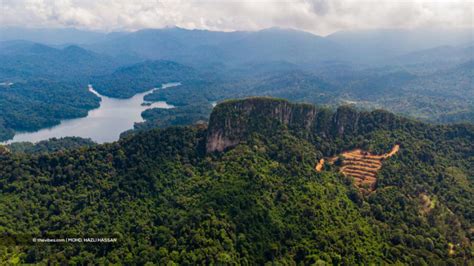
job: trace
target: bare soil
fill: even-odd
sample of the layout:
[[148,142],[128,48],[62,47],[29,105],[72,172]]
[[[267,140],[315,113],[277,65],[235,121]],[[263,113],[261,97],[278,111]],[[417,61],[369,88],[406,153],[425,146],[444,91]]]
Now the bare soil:
[[[371,154],[370,152],[359,149],[352,150],[343,152],[339,155],[343,157],[342,167],[340,168],[340,172],[347,176],[354,178],[354,185],[359,188],[362,193],[369,193],[375,190],[377,179],[376,175],[381,168],[384,160],[389,158],[396,154],[400,148],[398,144],[393,146],[390,152],[381,155]],[[315,167],[316,171],[320,172],[323,168],[325,160],[321,159]],[[332,164],[337,160],[338,156],[335,156],[328,159],[328,163]]]

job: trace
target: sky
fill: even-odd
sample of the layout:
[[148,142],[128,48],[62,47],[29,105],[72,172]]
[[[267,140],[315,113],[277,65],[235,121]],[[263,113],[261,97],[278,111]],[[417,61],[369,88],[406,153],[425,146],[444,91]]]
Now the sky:
[[454,27],[474,27],[474,0],[252,0],[121,0],[0,0],[0,26],[43,27],[72,27],[89,30],[108,31],[137,30],[144,28],[159,28],[176,26],[189,29],[203,29],[224,31],[243,30],[256,30],[272,27],[290,28],[307,31],[320,35],[325,35],[342,30],[349,30],[387,28]]

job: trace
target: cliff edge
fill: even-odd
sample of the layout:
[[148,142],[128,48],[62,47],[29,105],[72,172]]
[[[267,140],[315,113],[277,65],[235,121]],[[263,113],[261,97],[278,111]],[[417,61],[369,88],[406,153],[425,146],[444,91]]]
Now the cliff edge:
[[211,115],[207,135],[206,152],[220,152],[237,145],[246,140],[251,133],[256,132],[265,135],[272,134],[279,130],[289,130],[309,140],[315,136],[326,138],[333,138],[362,133],[381,128],[390,129],[399,127],[403,119],[385,111],[360,112],[350,106],[341,106],[335,111],[327,108],[314,106],[310,104],[292,103],[286,100],[264,97],[255,97],[243,99],[226,101],[217,105]]

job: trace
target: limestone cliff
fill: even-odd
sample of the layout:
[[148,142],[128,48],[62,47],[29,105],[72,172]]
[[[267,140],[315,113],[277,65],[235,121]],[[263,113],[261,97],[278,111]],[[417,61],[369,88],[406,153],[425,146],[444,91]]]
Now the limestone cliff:
[[243,142],[253,131],[264,135],[271,134],[277,130],[290,130],[308,139],[316,135],[324,138],[333,137],[341,137],[347,134],[358,134],[376,128],[385,127],[391,128],[397,126],[399,119],[393,115],[384,111],[364,112],[359,112],[350,107],[342,106],[334,112],[329,109],[308,104],[291,103],[286,100],[261,97],[233,100],[224,102],[216,106],[211,115],[208,129],[206,147],[207,152],[222,151]]

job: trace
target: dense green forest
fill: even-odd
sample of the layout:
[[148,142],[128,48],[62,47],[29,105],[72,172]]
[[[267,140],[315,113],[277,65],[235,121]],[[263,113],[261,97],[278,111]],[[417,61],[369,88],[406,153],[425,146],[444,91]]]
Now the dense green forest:
[[[467,265],[472,262],[474,211],[472,204],[474,197],[474,129],[472,125],[431,125],[400,117],[384,111],[361,112],[346,106],[335,110],[265,98],[254,98],[245,100],[227,101],[216,106],[211,115],[209,126],[183,127],[147,130],[126,136],[116,143],[83,147],[33,155],[9,152],[5,147],[0,152],[0,228],[3,233],[0,248],[0,260],[6,263],[66,263],[74,265],[122,263],[144,265],[180,264],[185,265],[208,264],[328,264],[361,265],[376,264]],[[368,195],[362,194],[352,185],[352,179],[339,174],[337,165],[328,166],[321,172],[316,172],[313,167],[320,158],[336,155],[342,151],[358,147],[376,153],[384,153],[396,143],[401,145],[400,152],[386,161],[378,175],[376,190]],[[109,244],[65,243],[50,244],[25,242],[34,237],[84,237],[97,236],[117,237],[118,242]],[[210,148],[215,140],[223,140],[224,152],[213,152]],[[423,203],[427,198],[431,203],[427,210]]]
[[171,126],[176,126],[193,125],[197,123],[202,123],[207,122],[209,117],[212,110],[212,104],[206,104],[208,105],[201,104],[203,105],[191,105],[179,106],[175,108],[167,109],[162,109],[156,108],[145,110],[142,114],[142,116],[145,120],[145,122],[135,124],[134,128],[137,130],[149,129],[154,128],[165,128]]
[[15,131],[32,131],[59,124],[62,119],[67,119],[86,116],[89,110],[99,107],[100,103],[100,98],[89,92],[86,86],[82,86],[75,84],[53,82],[48,80],[34,80],[34,81],[14,83],[8,86],[0,86],[0,141],[9,139],[13,137]]
[[158,90],[146,96],[148,101],[166,101],[175,105],[181,105],[201,103],[206,104],[210,101],[220,101],[231,98],[255,96],[267,96],[283,98],[295,101],[326,105],[336,107],[342,104],[352,104],[361,109],[369,110],[382,108],[400,114],[433,123],[474,122],[473,110],[474,102],[473,88],[474,66],[471,61],[445,70],[432,72],[428,74],[417,74],[415,70],[410,72],[395,66],[371,69],[358,69],[346,64],[330,64],[312,69],[290,65],[284,65],[280,63],[268,64],[248,65],[246,70],[234,69],[224,70],[212,79],[208,79],[204,82],[190,82],[172,90],[162,91]]
[[108,75],[93,77],[91,82],[96,90],[100,93],[107,96],[118,98],[129,98],[138,93],[147,91],[156,88],[160,88],[163,83],[184,82],[198,78],[196,71],[193,68],[179,64],[175,62],[158,60],[160,61],[148,61],[120,68]]
[[[213,75],[179,64],[167,61],[154,61],[121,68],[112,74],[90,78],[94,88],[102,94],[113,97],[126,98],[169,82],[182,81],[181,86],[163,90],[157,90],[145,96],[145,101],[165,101],[181,108],[173,111],[155,110],[143,114],[144,118],[153,120],[147,127],[156,124],[152,114],[160,114],[180,112],[180,120],[192,122],[208,119],[207,112],[200,111],[209,109],[209,103],[226,99],[251,96],[270,96],[336,107],[341,104],[352,104],[358,108],[367,110],[381,108],[426,121],[442,123],[463,122],[473,122],[474,97],[472,88],[473,64],[466,63],[451,69],[422,76],[417,76],[406,71],[384,70],[360,70],[355,72],[340,65],[330,66],[310,72],[291,65],[279,64],[251,65],[247,71],[222,69]],[[86,90],[87,82],[59,83],[42,79],[0,86],[2,116],[0,122],[0,139],[4,140],[13,137],[14,131],[33,130],[57,124],[61,119],[84,116],[88,110],[98,106],[98,98]],[[164,123],[163,125],[184,124],[179,123]]]
[[[85,48],[70,44],[59,47],[24,41],[10,41],[0,42],[0,93],[2,97],[0,108],[0,141],[11,139],[17,131],[37,129],[55,125],[62,119],[85,116],[88,110],[98,106],[98,98],[86,90],[88,84],[92,84],[99,93],[114,98],[129,98],[138,93],[150,90],[168,82],[181,82],[182,86],[167,90],[157,90],[146,96],[146,101],[166,101],[180,108],[179,122],[163,123],[163,125],[200,121],[210,103],[227,99],[254,96],[267,96],[283,98],[294,101],[326,105],[335,108],[342,104],[351,104],[360,109],[369,110],[382,108],[398,114],[433,123],[445,123],[474,122],[473,69],[472,46],[444,47],[419,51],[384,60],[378,63],[355,63],[351,55],[342,53],[327,40],[303,33],[278,29],[267,30],[256,33],[233,33],[190,32],[180,29],[137,32],[137,38],[118,45],[114,42],[110,43],[109,51],[90,51],[94,46]],[[129,45],[143,39],[143,46],[132,54],[116,54],[117,50],[135,49]],[[281,43],[270,51],[265,51],[265,45],[286,38],[294,38],[292,45]],[[318,59],[316,48],[329,50],[335,57],[329,60]],[[181,43],[182,47],[171,46],[169,41],[158,38],[162,34]],[[293,45],[302,47],[299,54],[285,53]],[[231,37],[242,41],[241,46],[224,40]],[[206,50],[216,45],[224,45],[224,49]],[[187,118],[184,110],[198,110],[199,115],[189,111]],[[157,125],[155,119],[145,127]],[[163,114],[167,111],[152,111]],[[118,43],[126,40],[119,38]],[[143,115],[151,118],[149,113]]]
[[32,131],[59,124],[59,120],[86,116],[88,111],[99,106],[100,99],[86,89],[90,76],[110,73],[115,69],[123,64],[127,64],[127,60],[119,60],[89,51],[75,45],[69,45],[61,49],[41,44],[18,40],[14,41],[0,42],[0,94],[0,141],[11,139],[17,131]]
[[56,152],[80,147],[92,146],[97,144],[91,140],[78,137],[66,137],[62,138],[53,138],[48,140],[40,141],[34,144],[29,142],[15,142],[5,146],[10,152],[14,153],[35,154],[52,152]]
[[17,81],[44,78],[56,81],[80,81],[87,82],[87,77],[93,75],[98,75],[110,73],[118,67],[124,64],[130,64],[127,60],[118,59],[98,54],[82,48],[76,45],[70,45],[62,49],[55,48],[42,44],[19,40],[15,41],[0,42],[0,55],[2,59],[0,62],[0,80],[8,80],[13,82]]

